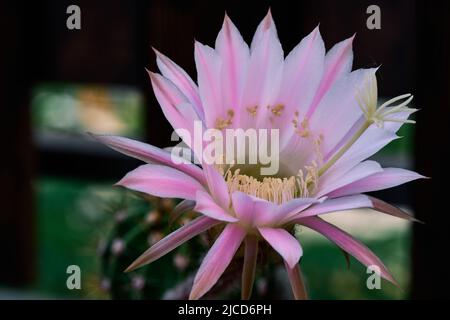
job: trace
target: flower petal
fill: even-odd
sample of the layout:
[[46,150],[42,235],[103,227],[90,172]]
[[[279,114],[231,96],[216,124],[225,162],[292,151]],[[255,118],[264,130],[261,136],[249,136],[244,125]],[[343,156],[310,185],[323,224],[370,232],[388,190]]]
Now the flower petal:
[[[235,117],[238,116],[238,112],[241,106],[242,94],[247,72],[249,57],[249,50],[248,46],[243,39],[238,30],[227,15],[225,15],[222,28],[217,37],[215,45],[216,52],[220,55],[222,62],[220,76],[222,80],[221,84],[222,92],[222,101],[224,107],[230,107],[234,112]],[[238,125],[238,119],[234,119],[233,125]]]
[[[310,124],[312,130],[320,132],[324,137],[321,144],[325,155],[339,142],[352,127],[355,122],[361,117],[362,113],[356,98],[357,91],[371,74],[375,73],[377,69],[362,69],[356,70],[338,80],[327,92],[323,97],[317,106],[315,112],[311,115]],[[329,116],[333,113],[333,117]]]
[[203,191],[199,191],[196,196],[196,205],[194,208],[194,210],[210,217],[218,220],[230,222],[234,222],[238,221],[238,219],[230,215],[227,211],[217,204],[211,196],[207,192]]
[[284,224],[288,217],[297,213],[303,210],[312,204],[319,201],[319,200],[311,198],[297,198],[280,205],[258,198],[254,197],[242,192],[236,191],[232,195],[233,208],[240,221],[249,226],[255,227],[264,227],[268,226],[273,227]]
[[352,44],[354,37],[353,35],[352,37],[337,44],[326,54],[323,75],[320,84],[313,101],[309,108],[308,112],[306,114],[306,118],[310,118],[315,111],[318,104],[324,95],[332,86],[341,77],[350,73],[352,67],[353,57]]
[[292,291],[295,299],[298,300],[304,300],[308,299],[308,297],[303,278],[299,265],[295,265],[292,269],[285,261],[285,266],[291,286]]
[[381,260],[368,248],[362,243],[344,231],[333,225],[317,217],[310,217],[302,219],[299,223],[320,233],[361,262],[366,266],[376,265],[380,269],[382,277],[396,285],[398,285],[394,279],[390,274],[388,270]]
[[149,74],[154,92],[157,99],[166,118],[170,123],[174,129],[184,128],[185,129],[190,129],[193,124],[191,123],[189,124],[184,117],[178,110],[178,106],[183,103],[188,103],[187,99],[172,82],[160,75],[149,71]]
[[322,77],[324,65],[325,48],[318,26],[296,46],[286,57],[283,72],[283,78],[279,96],[277,103],[281,104],[285,107],[281,112],[281,116],[277,116],[271,117],[275,128],[282,128],[282,132],[280,132],[281,150],[294,132],[294,126],[285,124],[291,124],[296,111],[304,115],[307,110],[305,110],[311,104]]
[[198,299],[210,290],[218,280],[228,266],[241,243],[246,233],[244,229],[234,224],[227,224],[225,228],[205,257],[196,275],[189,299]]
[[369,127],[366,132],[369,136],[364,135],[356,141],[353,146],[348,149],[338,161],[325,172],[321,178],[322,182],[330,181],[342,176],[354,167],[380,150],[389,143],[399,138],[395,133],[382,129]]
[[203,232],[220,223],[221,222],[207,217],[203,216],[199,217],[173,232],[156,243],[135,260],[124,272],[128,272],[150,263],[153,262],[195,236]]
[[332,199],[328,199],[321,203],[310,206],[309,208],[292,217],[291,221],[295,222],[299,219],[305,218],[306,217],[315,216],[327,213],[333,212],[353,209],[360,208],[369,208],[374,207],[368,196],[364,195],[354,195],[350,196]]
[[248,235],[245,239],[245,250],[242,277],[241,300],[249,300],[251,296],[255,275],[256,266],[258,253],[258,238],[254,235]]
[[222,175],[216,170],[214,166],[204,163],[203,166],[203,171],[207,180],[209,189],[211,194],[216,201],[223,209],[228,210],[230,206],[230,198],[227,185]]
[[180,171],[163,165],[147,164],[138,167],[138,168],[130,172],[116,184],[127,188],[133,190],[160,197],[177,198],[181,198],[191,200],[195,200],[197,191],[201,190],[205,191],[204,187],[195,179]]
[[376,173],[354,182],[336,190],[329,194],[329,197],[339,197],[353,194],[362,193],[381,190],[397,186],[419,178],[423,178],[425,177],[415,172],[404,169],[398,168],[384,168],[382,172]]
[[157,57],[156,61],[159,69],[164,77],[168,79],[185,95],[194,108],[199,117],[204,120],[204,116],[200,98],[198,88],[194,82],[191,78],[185,71],[166,56],[161,53],[157,50],[153,48],[155,52]]
[[163,164],[181,171],[191,176],[206,186],[206,180],[202,171],[198,166],[190,163],[185,163],[182,158],[179,157],[154,146],[124,137],[108,135],[96,135],[92,134],[92,137],[113,149],[124,154],[149,163],[154,163]]
[[258,228],[261,235],[283,258],[291,269],[297,264],[301,257],[303,252],[298,240],[285,230],[280,228]]
[[307,198],[295,198],[285,203],[280,205],[278,210],[277,217],[278,220],[283,222],[290,219],[290,217],[294,216],[300,212],[301,212],[315,203],[320,203],[325,199]]
[[371,160],[367,160],[358,164],[354,167],[346,172],[340,173],[339,175],[331,176],[323,176],[319,181],[319,185],[317,195],[319,197],[327,195],[333,191],[340,188],[371,175],[380,172],[383,170],[380,165],[376,162]]
[[263,106],[273,105],[275,103],[281,84],[284,59],[283,50],[279,41],[275,25],[269,9],[269,12],[259,25],[253,38],[251,46],[251,53],[247,78],[243,95],[243,101],[241,111],[241,128],[253,127],[259,127],[263,119],[267,118],[267,112],[271,112]]
[[257,200],[245,193],[239,191],[235,191],[231,196],[232,200],[233,208],[237,216],[241,222],[249,226],[254,226],[255,214],[256,213],[254,207]]
[[[344,172],[358,163],[368,158],[380,150],[389,143],[394,140],[399,138],[396,133],[403,123],[391,122],[386,122],[382,128],[372,124],[363,134],[349,149],[331,168],[328,173],[332,171],[339,172]],[[361,126],[365,120],[363,115],[352,127],[339,142],[336,146],[331,149],[328,153],[325,152],[324,162],[326,161],[348,141]],[[402,121],[407,120],[410,115],[415,111],[404,112],[397,114],[396,118]]]
[[176,206],[169,215],[169,226],[171,226],[181,215],[185,213],[193,210],[195,206],[195,201],[189,200],[184,200],[179,203]]
[[202,44],[196,41],[195,44],[195,53],[194,51],[197,74],[197,80],[205,117],[206,126],[209,128],[215,128],[215,122],[219,115],[224,117],[221,87],[221,80],[220,76],[222,61],[215,51],[210,47]]
[[396,217],[404,219],[411,221],[423,223],[421,221],[417,219],[400,209],[377,198],[370,196],[369,197],[369,198],[372,203],[372,208],[377,211],[380,212]]

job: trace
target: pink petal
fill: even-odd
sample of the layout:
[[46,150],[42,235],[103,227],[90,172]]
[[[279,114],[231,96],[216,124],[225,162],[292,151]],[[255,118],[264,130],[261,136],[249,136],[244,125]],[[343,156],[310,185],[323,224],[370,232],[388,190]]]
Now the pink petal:
[[258,240],[256,236],[252,235],[248,235],[245,239],[245,248],[243,268],[242,276],[242,280],[241,299],[244,300],[249,300],[251,296],[254,281],[255,277],[256,266],[258,253]]
[[240,221],[244,224],[250,227],[261,226],[260,227],[282,222],[277,218],[278,216],[279,206],[274,203],[252,196],[242,192],[236,191],[232,195],[233,208]]
[[240,221],[248,226],[257,227],[263,227],[267,226],[274,227],[284,224],[288,217],[302,211],[313,203],[318,201],[317,199],[307,198],[299,198],[293,199],[281,205],[276,204],[262,199],[251,196],[242,192],[235,191],[232,195],[233,208]]
[[130,172],[116,184],[127,188],[133,190],[160,197],[177,198],[181,198],[191,200],[195,200],[197,191],[206,191],[197,180],[178,170],[163,165],[147,164],[138,167],[138,168]]
[[[317,27],[294,48],[286,57],[283,72],[283,78],[279,97],[277,102],[285,106],[280,117],[273,117],[274,126],[277,128],[285,128],[281,133],[281,150],[294,131],[294,127],[291,124],[296,110],[303,115],[306,113],[306,109],[311,103],[318,88],[323,73],[325,50],[323,40]],[[286,126],[287,122],[291,125]]]
[[220,223],[221,222],[207,217],[203,216],[193,220],[187,224],[173,232],[159,241],[147,250],[128,267],[125,271],[128,272],[150,263],[153,262],[195,236],[203,232]]
[[[242,116],[241,120],[242,128],[252,127],[258,127],[262,120],[268,117],[267,113],[269,110],[263,106],[273,105],[278,94],[281,83],[284,60],[284,55],[277,33],[275,25],[269,9],[269,12],[259,25],[253,38],[251,46],[251,53],[247,78],[243,95],[243,101],[241,110]],[[256,107],[256,115],[251,114],[247,108],[253,108]]]
[[308,297],[303,278],[299,265],[295,265],[292,269],[285,261],[285,266],[291,286],[292,291],[295,299],[298,300],[304,300],[308,299]]
[[191,176],[206,186],[206,180],[202,171],[199,167],[193,164],[189,164],[183,163],[183,159],[182,159],[154,146],[124,137],[105,135],[91,135],[97,140],[105,144],[111,148],[126,155],[130,156],[149,163],[154,163],[163,164],[181,171]]
[[171,226],[179,217],[185,213],[193,210],[195,206],[195,201],[189,200],[184,200],[179,203],[176,206],[170,213],[169,218],[169,226]]
[[[216,52],[220,55],[222,61],[221,72],[221,76],[222,100],[224,107],[233,109],[233,111],[238,111],[241,104],[242,94],[247,72],[249,56],[249,51],[248,46],[243,39],[238,30],[226,14],[225,16],[223,25],[217,37],[215,45]],[[234,118],[233,125],[237,125],[239,120]],[[235,112],[235,117],[237,117],[239,113]]]
[[[329,171],[344,172],[355,165],[371,156],[392,141],[399,138],[396,133],[401,126],[399,123],[387,122],[382,129],[374,125],[370,126],[364,133],[341,158],[336,163]],[[324,160],[327,161],[333,154],[335,152],[350,139],[354,132],[359,129],[358,124],[361,124],[365,120],[361,117],[352,127],[346,135],[339,141],[338,145],[332,148],[330,152],[326,153]],[[399,113],[395,118],[402,120],[406,120],[414,111]]]
[[380,150],[389,143],[399,138],[396,134],[386,130],[371,127],[367,129],[367,135],[363,134],[363,136],[358,140],[354,144],[333,166],[324,173],[321,179],[324,183],[330,180],[334,180],[339,177],[340,177],[354,167]]
[[258,228],[261,235],[283,258],[286,262],[290,268],[295,268],[294,267],[298,262],[303,252],[298,240],[293,237],[290,233],[283,229],[277,228]]
[[422,222],[418,220],[402,210],[379,199],[371,196],[369,196],[369,198],[372,203],[372,208],[377,211],[380,212],[396,217],[416,222]]
[[218,220],[230,222],[235,222],[239,220],[232,216],[225,210],[215,202],[213,198],[205,191],[199,191],[196,196],[196,205],[194,210],[210,217]]
[[280,205],[278,210],[277,217],[278,221],[282,221],[283,224],[285,221],[290,219],[290,217],[294,216],[314,204],[322,202],[323,199],[319,200],[315,198],[297,198],[289,201],[285,203]]
[[[363,85],[369,75],[376,72],[376,69],[360,69],[354,71],[338,80],[334,84],[325,94],[316,108],[315,112],[311,116],[310,121],[310,125],[313,130],[319,130],[324,137],[322,144],[324,155],[338,143],[352,127],[355,122],[359,119],[362,113],[356,98],[357,89]],[[332,118],[329,114],[333,114]]]
[[361,262],[363,265],[368,266],[375,265],[379,267],[381,272],[381,276],[387,280],[397,285],[396,282],[390,274],[388,270],[381,260],[369,249],[363,244],[344,231],[331,224],[317,217],[309,217],[302,219],[299,223],[320,233]]
[[187,73],[170,59],[166,56],[159,52],[158,50],[154,49],[157,56],[157,65],[163,76],[170,80],[187,98],[194,108],[196,112],[201,119],[204,119],[203,111],[199,94],[198,88],[194,82]]
[[238,226],[233,224],[228,224],[225,228],[212,247],[204,259],[196,275],[189,299],[198,299],[210,290],[218,280],[228,266],[241,243],[246,233],[245,230]]
[[294,222],[306,217],[315,216],[327,213],[346,210],[361,208],[371,208],[373,205],[368,196],[362,195],[353,195],[355,196],[350,196],[332,199],[328,199],[321,203],[310,206],[309,208],[292,217],[292,221]]
[[254,207],[257,200],[242,192],[236,191],[231,196],[232,200],[233,208],[237,216],[242,223],[249,226],[254,226],[255,215],[256,213]]
[[176,87],[171,81],[155,73],[149,72],[154,92],[157,99],[166,118],[174,129],[182,129],[186,130],[190,133],[189,137],[181,136],[186,144],[193,149],[191,145],[191,140],[194,134],[194,121],[200,121],[193,107],[189,103],[187,99]]
[[203,164],[203,171],[207,180],[209,189],[211,194],[216,201],[223,209],[228,210],[230,206],[230,198],[227,185],[225,181],[223,176],[216,170],[214,166],[206,164]]
[[332,148],[328,148],[324,156],[324,161],[328,160],[344,146],[359,130],[365,122],[366,120],[365,116],[361,113],[361,114],[358,120],[354,122],[354,123],[344,136],[340,139],[338,143],[335,144]]
[[325,58],[324,73],[319,87],[312,103],[306,115],[306,118],[310,118],[315,111],[316,108],[323,96],[332,86],[337,80],[351,71],[353,59],[352,43],[355,36],[353,36],[337,44],[326,54]]
[[195,42],[195,60],[197,72],[197,80],[199,87],[199,91],[202,102],[205,118],[206,126],[209,128],[215,128],[215,122],[219,115],[222,117],[226,117],[223,107],[221,87],[221,79],[220,74],[222,66],[222,62],[221,59],[213,49],[198,42]]
[[317,160],[317,144],[316,140],[313,136],[303,137],[297,134],[293,134],[289,141],[281,151],[280,154],[280,159],[283,159],[283,166],[290,172],[297,173],[300,169],[304,169],[304,165],[310,163],[314,160]]
[[382,172],[383,169],[381,167],[377,162],[371,160],[367,160],[358,164],[354,167],[346,172],[341,173],[332,177],[323,177],[319,181],[319,185],[317,193],[317,196],[320,197],[324,195],[327,195],[333,191],[347,185],[371,175],[377,173]]
[[425,177],[415,172],[399,168],[384,168],[382,172],[379,172],[356,181],[343,187],[336,190],[329,194],[330,197],[339,197],[353,194],[362,193],[381,190],[397,186],[419,178],[423,178]]

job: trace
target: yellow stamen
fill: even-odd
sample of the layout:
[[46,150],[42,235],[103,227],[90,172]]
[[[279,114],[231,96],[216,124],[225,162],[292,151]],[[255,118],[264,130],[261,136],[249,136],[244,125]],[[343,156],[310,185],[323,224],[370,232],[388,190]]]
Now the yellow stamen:
[[284,109],[285,108],[284,105],[280,104],[279,104],[275,106],[271,109],[271,111],[274,115],[279,117],[280,115],[281,117],[282,112]]
[[258,107],[257,105],[252,107],[247,107],[246,109],[249,114],[253,117],[256,117]]
[[227,170],[224,175],[230,194],[236,191],[243,192],[253,196],[273,202],[277,204],[281,204],[298,197],[307,197],[316,190],[318,179],[318,172],[317,167],[313,162],[313,166],[307,166],[304,168],[305,174],[301,169],[297,176],[293,176],[281,178],[267,177],[260,179],[240,173],[240,169],[236,169],[233,173],[231,170]]
[[221,118],[217,118],[215,124],[215,128],[221,130],[226,128],[230,126],[234,122],[232,122],[234,115],[234,111],[231,109],[230,108],[227,112],[227,118],[225,119]]

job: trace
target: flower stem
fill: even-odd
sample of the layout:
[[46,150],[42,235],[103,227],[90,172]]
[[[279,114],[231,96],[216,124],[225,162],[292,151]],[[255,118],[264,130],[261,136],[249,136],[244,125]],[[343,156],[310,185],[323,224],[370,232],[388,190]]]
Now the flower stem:
[[298,300],[307,300],[308,296],[299,264],[295,266],[295,267],[291,269],[285,262],[285,266],[287,271],[293,294],[295,299]]
[[249,300],[251,296],[255,275],[256,264],[257,260],[258,246],[258,238],[254,235],[248,235],[245,239],[245,248],[243,269],[242,276],[242,285],[241,300]]
[[327,170],[339,160],[342,156],[362,135],[369,127],[372,123],[370,120],[366,120],[362,126],[355,134],[337,153],[319,169],[318,173],[319,177],[324,174]]

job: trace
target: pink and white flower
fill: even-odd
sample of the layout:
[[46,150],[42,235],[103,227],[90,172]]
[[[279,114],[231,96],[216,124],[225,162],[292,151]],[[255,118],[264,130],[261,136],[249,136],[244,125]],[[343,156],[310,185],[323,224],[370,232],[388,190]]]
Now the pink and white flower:
[[179,198],[184,199],[176,209],[177,214],[193,209],[202,215],[167,236],[144,252],[127,270],[131,270],[154,261],[195,236],[215,226],[222,225],[223,230],[204,259],[196,275],[190,297],[197,300],[211,289],[228,266],[241,244],[245,246],[244,266],[242,280],[242,298],[249,299],[253,283],[259,242],[266,241],[284,260],[295,297],[300,298],[305,296],[298,264],[303,252],[299,242],[290,232],[295,224],[303,225],[322,234],[365,265],[378,265],[382,277],[395,283],[387,268],[368,248],[345,232],[318,217],[329,212],[359,208],[370,208],[402,218],[413,219],[402,211],[380,200],[361,194],[392,187],[423,177],[415,172],[397,168],[382,168],[377,162],[367,159],[397,137],[396,133],[402,124],[412,122],[408,117],[416,110],[406,107],[413,97],[409,94],[397,97],[380,106],[377,103],[376,69],[361,69],[352,71],[352,37],[337,44],[326,53],[318,26],[285,57],[270,11],[259,25],[249,48],[229,18],[225,17],[214,48],[195,42],[195,59],[197,70],[197,85],[182,68],[156,50],[157,62],[161,74],[149,72],[155,94],[167,119],[175,129],[193,130],[193,121],[201,121],[205,128],[280,129],[280,170],[277,176],[265,177],[258,174],[258,166],[218,165],[173,162],[170,152],[128,138],[96,134],[95,138],[118,151],[148,163],[128,173],[118,184],[129,189],[160,197]]

